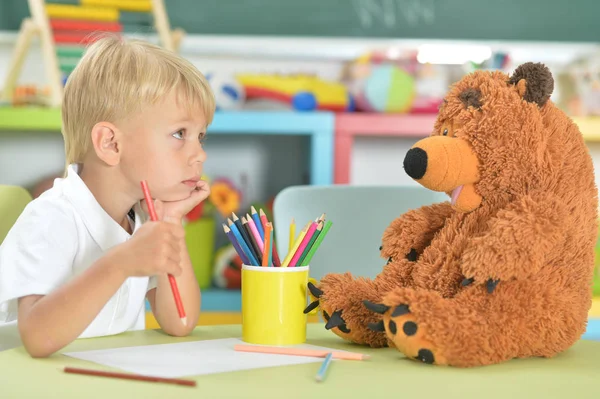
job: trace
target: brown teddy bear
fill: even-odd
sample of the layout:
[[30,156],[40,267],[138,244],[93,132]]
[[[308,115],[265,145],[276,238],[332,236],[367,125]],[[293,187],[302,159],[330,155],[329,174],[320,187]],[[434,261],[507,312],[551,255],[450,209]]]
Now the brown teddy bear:
[[431,364],[467,367],[493,364],[516,358],[553,356],[569,348],[584,333],[591,303],[598,202],[592,161],[578,127],[549,100],[554,85],[551,73],[543,64],[526,63],[518,67],[512,76],[499,72],[479,71],[465,76],[450,89],[441,106],[432,135],[416,143],[406,154],[403,165],[406,173],[425,187],[449,194],[450,201],[409,211],[393,221],[383,234],[381,254],[387,263],[375,279],[354,278],[349,273],[326,275],[317,286],[308,285],[315,299],[305,311],[320,306],[328,330],[349,341],[374,347],[393,346],[407,357]]

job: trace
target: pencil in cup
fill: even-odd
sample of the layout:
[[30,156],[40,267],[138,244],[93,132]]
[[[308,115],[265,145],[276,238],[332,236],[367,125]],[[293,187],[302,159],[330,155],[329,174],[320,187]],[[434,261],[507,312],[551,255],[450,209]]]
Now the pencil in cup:
[[264,226],[263,225],[261,219],[254,206],[252,206],[251,209],[251,216],[263,241],[266,239]]
[[[247,231],[242,224],[242,223],[235,213],[232,213],[232,223],[236,226],[238,231],[241,235],[251,251],[254,258],[254,259],[258,260],[259,257],[251,243],[251,240],[249,236]],[[254,265],[258,265],[258,263],[253,263]]]
[[263,255],[262,266],[271,266],[272,264],[271,248],[272,236],[272,223],[267,223],[265,227],[265,242],[263,248]]
[[261,261],[262,263],[262,252],[260,249],[255,237],[254,236],[249,226],[247,219],[244,217],[241,218],[242,224],[242,226],[245,230],[247,234],[249,240],[249,244],[252,248],[253,249],[255,254],[258,261],[259,266]]
[[305,257],[300,266],[304,266],[308,265],[326,236],[332,224],[331,220],[327,220],[322,230],[317,237],[314,243]]
[[[281,261],[278,254],[276,242],[275,238],[275,234],[273,230],[273,225],[272,227],[272,232],[271,230],[272,238],[271,242],[272,248],[271,254],[272,256],[272,265],[275,266],[281,266]],[[259,212],[260,216],[260,220],[262,224],[264,230],[267,223],[272,223],[268,221],[266,215],[262,209],[261,208]]]
[[254,256],[252,251],[249,247],[247,243],[239,230],[236,224],[232,222],[229,226],[234,236],[242,250],[242,253],[238,252],[243,261],[243,254],[245,254],[247,259],[249,262],[246,264],[253,265],[258,265],[258,260]]
[[305,249],[315,232],[318,225],[316,222],[312,222],[309,228],[306,233],[303,237],[298,247],[292,257],[289,266],[292,267],[296,266]]
[[245,264],[251,264],[251,262],[246,253],[241,247],[233,232],[230,227],[229,227],[225,224],[223,224],[223,228],[229,240],[244,263]]
[[[176,280],[174,276],[168,273],[168,277],[173,295],[180,319],[183,325],[187,325],[187,319],[184,307],[181,299]],[[141,182],[142,189],[147,204],[150,217],[151,221],[159,221],[155,210],[154,205],[147,182],[145,180]]]

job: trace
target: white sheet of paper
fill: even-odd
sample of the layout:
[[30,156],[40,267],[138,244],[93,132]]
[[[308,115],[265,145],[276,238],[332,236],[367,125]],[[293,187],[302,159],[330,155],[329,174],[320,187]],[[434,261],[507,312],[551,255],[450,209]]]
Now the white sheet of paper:
[[[322,362],[323,358],[292,355],[269,354],[235,351],[234,344],[247,344],[236,338],[222,339],[166,344],[130,347],[63,353],[67,356],[84,360],[142,375],[171,378],[175,378],[270,367]],[[304,344],[293,347],[327,350],[332,349],[312,345]]]

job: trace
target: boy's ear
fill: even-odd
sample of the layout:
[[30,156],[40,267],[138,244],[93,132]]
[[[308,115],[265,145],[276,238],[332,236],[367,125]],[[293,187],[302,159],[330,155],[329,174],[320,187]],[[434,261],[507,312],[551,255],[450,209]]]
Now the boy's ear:
[[109,166],[114,166],[118,164],[120,160],[121,148],[120,133],[116,126],[108,122],[100,122],[95,124],[91,133],[92,142],[96,155]]

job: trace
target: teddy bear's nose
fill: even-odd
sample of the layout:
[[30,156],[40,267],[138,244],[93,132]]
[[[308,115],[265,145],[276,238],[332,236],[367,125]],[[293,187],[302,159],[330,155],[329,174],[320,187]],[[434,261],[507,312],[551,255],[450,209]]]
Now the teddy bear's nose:
[[409,150],[406,155],[404,161],[404,168],[406,172],[411,178],[416,179],[420,179],[425,175],[427,167],[427,152],[420,148],[416,147]]

